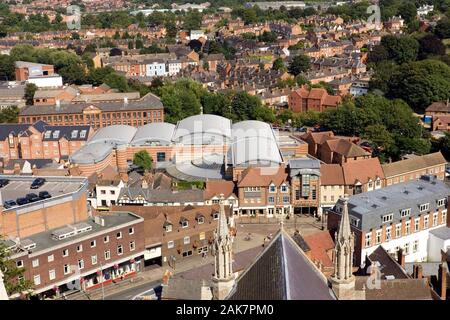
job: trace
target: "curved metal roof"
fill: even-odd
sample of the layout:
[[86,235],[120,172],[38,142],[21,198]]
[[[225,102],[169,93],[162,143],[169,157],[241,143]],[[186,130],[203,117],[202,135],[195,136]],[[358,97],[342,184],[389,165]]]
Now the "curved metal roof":
[[274,139],[263,137],[248,137],[233,141],[232,147],[230,148],[233,166],[241,166],[263,164],[281,164],[283,161],[277,144]]
[[261,137],[270,139],[275,140],[274,132],[271,126],[267,123],[261,121],[253,120],[246,120],[248,121],[243,121],[233,124],[232,129],[233,140],[243,139],[249,137]]
[[164,145],[170,144],[175,129],[175,125],[169,123],[165,123],[161,122],[162,123],[150,123],[145,125],[138,128],[131,142],[132,145],[149,145],[153,143]]
[[89,142],[89,144],[100,142],[108,143],[112,145],[116,145],[127,144],[132,140],[137,130],[136,128],[131,126],[125,125],[112,125],[106,127],[100,128],[94,135]]
[[220,116],[209,114],[200,114],[202,115],[197,115],[186,118],[178,122],[173,138],[174,141],[179,141],[183,139],[183,137],[188,137],[193,135],[204,136],[221,136],[231,140],[231,120]]
[[100,142],[96,143],[93,143],[85,145],[79,149],[74,153],[70,157],[70,162],[76,164],[92,164],[97,163],[105,159],[112,151],[113,147],[107,143]]

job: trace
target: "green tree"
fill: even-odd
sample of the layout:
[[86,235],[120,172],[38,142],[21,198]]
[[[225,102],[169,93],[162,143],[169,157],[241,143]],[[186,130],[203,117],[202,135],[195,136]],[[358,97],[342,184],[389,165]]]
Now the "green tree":
[[17,123],[18,121],[19,110],[17,106],[12,106],[4,108],[0,111],[0,123]]
[[398,36],[392,35],[388,35],[381,38],[381,45],[386,49],[389,58],[400,64],[407,62],[416,61],[419,49],[419,44],[417,40],[412,37],[406,35]]
[[450,38],[450,18],[446,18],[448,19],[443,19],[438,22],[437,23],[434,29],[434,33],[441,39],[443,39]]
[[269,31],[264,31],[263,34],[258,37],[259,41],[261,42],[272,43],[276,41],[277,39],[277,35],[273,32]]
[[444,55],[446,51],[446,48],[441,39],[435,35],[430,33],[427,33],[427,34],[420,38],[419,41],[420,48],[419,49],[419,58],[424,59],[425,59],[429,56],[434,55]]
[[37,90],[37,86],[36,85],[32,83],[28,83],[25,88],[25,96],[26,104],[29,105],[33,105],[33,101],[34,95]]
[[15,78],[15,70],[14,61],[12,57],[8,55],[0,55],[0,79],[1,81],[6,80],[14,80]]
[[149,154],[146,150],[142,150],[134,154],[133,160],[133,164],[146,171],[147,171],[151,170],[153,165],[153,161]]
[[126,92],[129,91],[128,85],[127,81],[125,77],[116,73],[109,73],[104,79],[104,83],[105,83],[112,88],[118,89],[118,90],[122,92]]
[[299,55],[295,57],[294,57],[288,68],[289,72],[295,76],[310,69],[311,62],[310,61],[310,57],[309,57],[305,55]]
[[387,94],[389,98],[399,98],[405,100],[417,113],[423,113],[425,108],[429,106],[432,102],[445,100],[450,98],[450,67],[444,63],[436,60],[424,60],[403,65],[395,72],[389,80],[389,88]]
[[4,282],[6,290],[8,295],[12,295],[17,293],[21,293],[30,289],[31,289],[32,285],[30,281],[18,279],[23,278],[26,270],[23,268],[18,268],[16,264],[14,259],[11,259],[10,251],[7,249],[3,239],[0,238],[0,270],[2,270],[4,277]]
[[272,67],[273,70],[280,70],[285,71],[287,70],[286,66],[285,66],[282,58],[278,58],[274,60]]

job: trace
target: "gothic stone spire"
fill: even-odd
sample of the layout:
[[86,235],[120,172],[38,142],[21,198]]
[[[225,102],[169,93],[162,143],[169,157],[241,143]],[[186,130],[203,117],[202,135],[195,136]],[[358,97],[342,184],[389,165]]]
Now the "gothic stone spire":
[[335,270],[331,280],[332,280],[333,288],[338,297],[342,299],[349,298],[353,292],[355,280],[352,270],[353,263],[354,243],[354,235],[351,231],[348,207],[348,199],[346,195],[341,202],[342,204],[342,212],[339,230],[336,236],[336,242],[334,252],[334,264]]
[[225,215],[224,198],[221,194],[218,225],[215,236],[213,247],[213,252],[215,256],[215,273],[213,278],[214,284],[213,290],[215,299],[225,299],[233,287],[235,278],[232,269],[232,238],[228,226],[226,214]]

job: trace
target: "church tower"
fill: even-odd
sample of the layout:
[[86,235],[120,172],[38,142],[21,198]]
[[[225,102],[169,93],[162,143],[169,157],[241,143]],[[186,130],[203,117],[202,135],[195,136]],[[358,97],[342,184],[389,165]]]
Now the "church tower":
[[348,199],[346,195],[342,202],[343,204],[341,220],[338,233],[337,233],[335,241],[336,242],[334,252],[334,273],[331,279],[332,287],[338,299],[353,299],[354,297],[355,277],[352,272],[354,247],[354,234],[351,230],[348,209]]
[[213,295],[214,299],[222,300],[227,297],[232,289],[235,282],[235,276],[232,270],[232,238],[228,227],[227,218],[225,212],[223,195],[221,195],[220,204],[220,210],[219,214],[218,227],[215,233],[213,248],[213,253],[215,257],[215,273],[213,279]]

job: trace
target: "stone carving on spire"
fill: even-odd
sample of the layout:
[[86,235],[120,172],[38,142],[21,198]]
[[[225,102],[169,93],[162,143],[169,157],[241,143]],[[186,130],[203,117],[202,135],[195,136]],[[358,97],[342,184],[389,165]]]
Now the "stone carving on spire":
[[225,212],[224,198],[221,194],[218,226],[215,233],[213,247],[213,254],[215,257],[215,270],[213,279],[214,285],[213,291],[214,293],[214,298],[219,299],[223,299],[227,297],[234,284],[235,277],[232,268],[232,237],[228,225],[227,218]]

